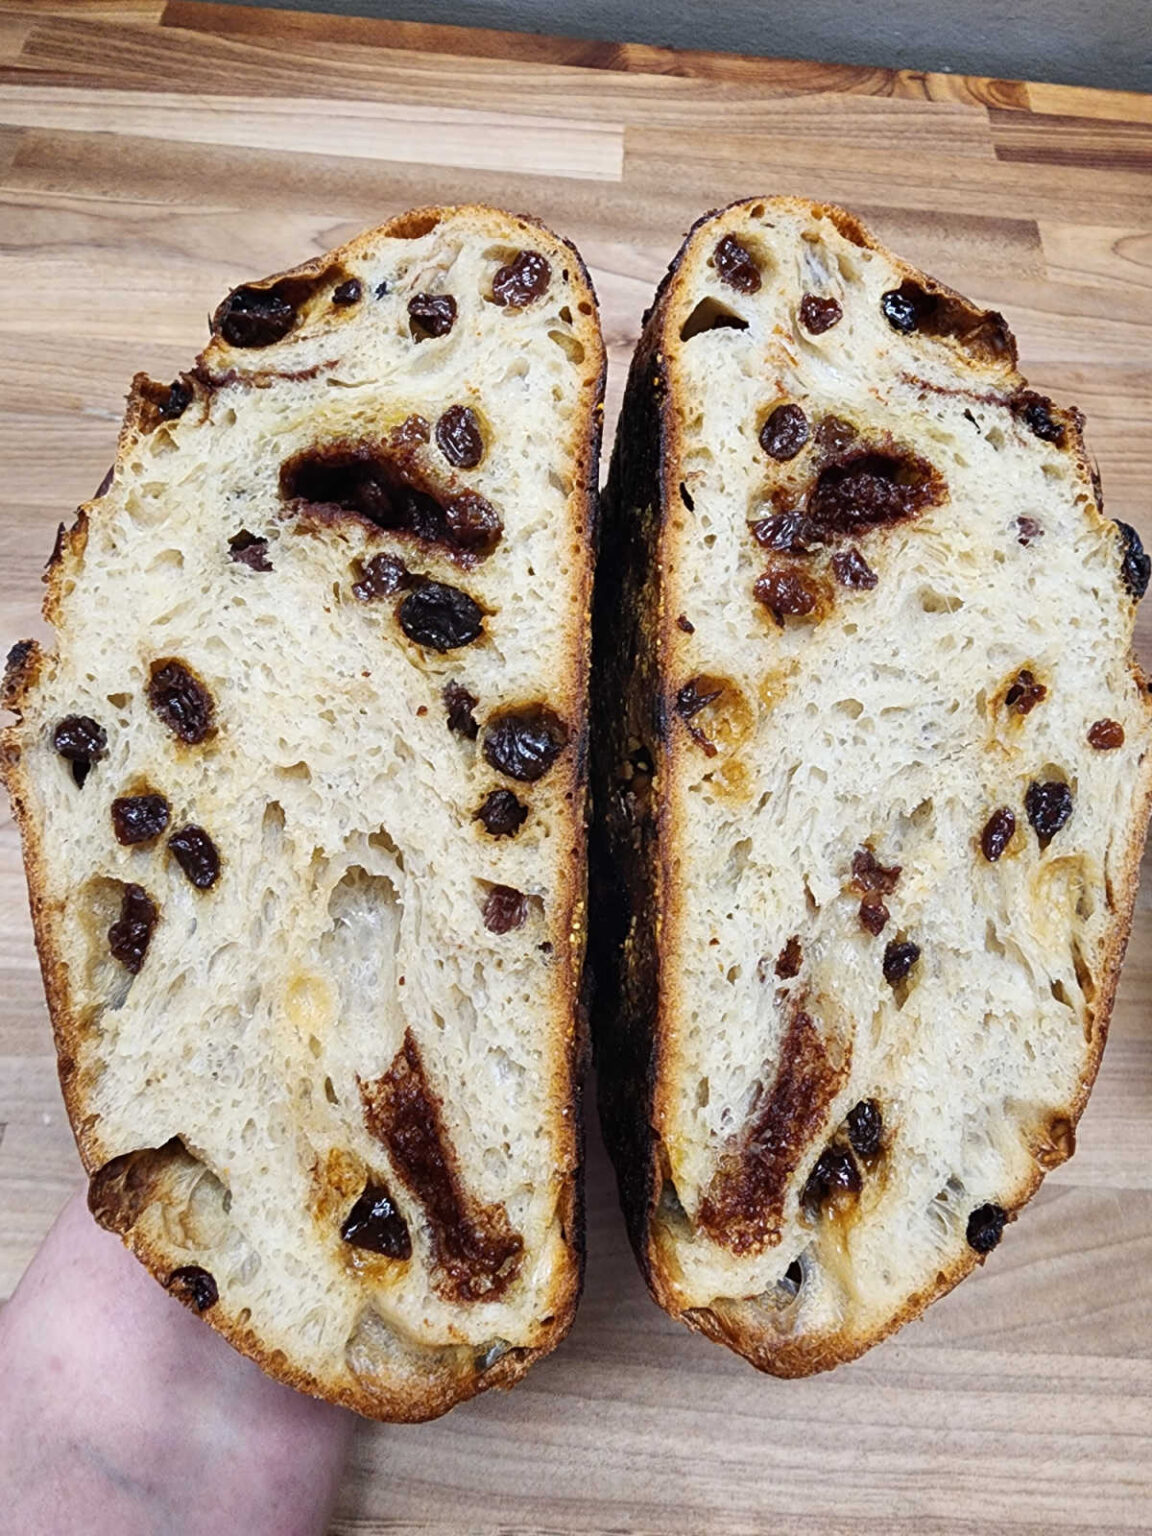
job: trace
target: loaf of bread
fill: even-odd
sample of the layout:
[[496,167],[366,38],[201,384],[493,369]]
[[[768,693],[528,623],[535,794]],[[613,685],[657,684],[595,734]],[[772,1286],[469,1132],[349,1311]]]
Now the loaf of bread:
[[804,1375],[858,1356],[985,1260],[1048,1170],[1066,1159],[1102,1050],[1132,910],[1150,790],[1150,701],[1128,648],[1150,564],[1134,531],[1103,516],[1077,413],[1025,387],[1007,324],[887,253],[849,213],[795,199],[757,199],[705,218],[693,229],[659,290],[634,361],[607,490],[595,627],[594,696],[602,721],[594,773],[593,911],[611,918],[599,940],[595,1039],[602,1112],[635,1248],[654,1296],[671,1313],[779,1376]]
[[586,697],[593,526],[604,360],[593,291],[577,251],[532,220],[477,206],[412,212],[288,273],[234,289],[215,312],[210,343],[193,368],[168,386],[136,377],[112,475],[58,539],[47,576],[54,651],[23,643],[10,656],[4,702],[19,717],[3,736],[4,769],[22,831],[30,895],[68,1109],[90,1180],[90,1204],[161,1282],[275,1377],[375,1418],[422,1420],[491,1385],[509,1385],[566,1333],[581,1277],[578,996],[583,950]]

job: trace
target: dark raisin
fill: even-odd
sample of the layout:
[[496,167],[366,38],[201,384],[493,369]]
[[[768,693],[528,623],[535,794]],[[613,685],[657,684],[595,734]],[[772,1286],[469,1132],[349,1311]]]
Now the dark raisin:
[[752,535],[762,547],[803,554],[809,553],[813,546],[823,542],[822,530],[797,507],[759,520],[751,525]]
[[1012,408],[1033,434],[1042,440],[1063,446],[1065,438],[1064,426],[1052,416],[1053,402],[1049,398],[1032,391],[1024,391],[1013,399]]
[[912,942],[893,940],[886,947],[882,961],[884,979],[890,984],[894,986],[905,979],[919,959],[921,952],[919,946]]
[[494,301],[499,305],[517,308],[525,306],[546,293],[551,279],[551,266],[545,257],[537,251],[522,250],[507,264],[498,269],[493,278],[492,291]]
[[787,403],[776,407],[764,422],[759,434],[759,442],[766,454],[778,461],[787,461],[793,459],[807,443],[810,433],[808,419],[800,406],[794,403]]
[[880,1149],[883,1133],[883,1122],[881,1112],[875,1100],[861,1100],[849,1113],[846,1121],[849,1140],[852,1147],[860,1157],[873,1158]]
[[792,935],[786,942],[775,963],[775,974],[782,979],[789,979],[794,977],[798,974],[802,964],[802,949],[798,936]]
[[472,469],[479,464],[484,454],[484,444],[478,419],[469,407],[457,404],[448,408],[437,421],[435,432],[436,441],[442,453],[456,467]]
[[212,696],[200,680],[179,660],[165,659],[153,663],[148,690],[149,702],[158,716],[171,732],[186,743],[197,744],[203,741],[212,729],[214,710]]
[[778,624],[782,625],[785,616],[805,616],[817,610],[820,599],[819,589],[800,572],[787,567],[775,566],[768,569],[757,580],[753,589],[755,598],[769,610]]
[[217,313],[216,322],[222,336],[230,345],[240,348],[263,348],[283,340],[295,326],[298,317],[296,308],[277,288],[265,289],[243,286],[232,291]]
[[845,461],[823,468],[808,499],[807,512],[827,535],[857,532],[910,517],[916,511],[939,500],[943,491],[940,477],[925,460],[909,454],[858,452]]
[[1008,1215],[1000,1205],[989,1203],[976,1208],[970,1215],[967,1223],[966,1236],[969,1246],[980,1254],[987,1254],[999,1245]]
[[861,590],[872,590],[878,585],[878,577],[855,546],[833,555],[831,563],[836,580],[845,587]]
[[802,325],[810,334],[822,334],[835,326],[842,319],[843,313],[841,306],[835,298],[805,294],[800,302],[799,317]]
[[861,1187],[861,1176],[854,1157],[848,1148],[832,1144],[821,1154],[807,1180],[801,1197],[802,1203],[810,1212],[817,1213],[832,1199],[841,1194],[857,1194]]
[[871,849],[865,846],[857,849],[853,854],[852,867],[852,884],[859,892],[875,892],[890,895],[895,889],[902,871],[902,866],[892,866],[886,867],[879,863]]
[[842,453],[858,436],[857,428],[851,423],[835,415],[823,417],[815,432],[814,441],[823,455],[830,456]]
[[915,331],[918,325],[918,308],[913,297],[909,294],[898,289],[886,291],[881,298],[881,307],[885,317],[892,328],[903,334],[909,334]]
[[1045,848],[1068,821],[1073,812],[1073,797],[1070,787],[1062,781],[1033,781],[1026,791],[1025,806],[1029,821],[1036,832],[1041,848]]
[[1033,673],[1027,669],[1023,669],[1017,675],[1005,694],[1005,706],[1017,715],[1026,716],[1046,697],[1048,691],[1045,685],[1037,683]]
[[504,934],[522,926],[526,920],[528,908],[527,896],[510,886],[498,884],[492,887],[484,903],[483,912],[484,925],[490,931],[497,934]]
[[524,710],[503,712],[493,718],[486,729],[483,750],[485,759],[495,769],[513,779],[525,782],[535,782],[548,772],[568,742],[568,731],[563,722],[548,707],[537,705]]
[[495,837],[513,836],[527,818],[528,810],[510,790],[496,789],[489,793],[475,814],[475,819],[480,820],[489,834]]
[[[95,500],[102,498],[112,486],[115,476],[115,466],[111,466],[103,477],[92,499]],[[63,523],[59,526],[63,529]]]
[[341,1238],[350,1245],[380,1254],[389,1258],[407,1261],[412,1255],[412,1245],[406,1221],[394,1202],[388,1189],[382,1184],[368,1182],[340,1228]]
[[385,297],[389,291],[389,284],[387,280],[381,280],[376,286],[374,290],[375,297],[378,299]]
[[407,308],[410,319],[410,331],[415,340],[442,337],[450,332],[456,320],[457,308],[455,298],[450,295],[417,294],[410,298]]
[[1044,533],[1042,525],[1033,518],[1023,515],[1016,518],[1017,538],[1020,545],[1027,546],[1035,539],[1043,537]]
[[1001,807],[992,813],[984,827],[981,836],[981,848],[986,861],[995,862],[1003,855],[1011,841],[1016,827],[1016,820],[1011,808]]
[[431,429],[427,420],[418,413],[410,413],[389,435],[389,441],[394,448],[401,448],[430,442]]
[[714,684],[710,679],[696,677],[681,687],[677,694],[676,705],[677,713],[686,721],[691,719],[707,705],[721,696],[724,690],[722,685]]
[[265,538],[255,535],[246,529],[242,529],[228,540],[231,561],[242,564],[257,572],[270,572],[273,568],[267,554],[269,541]]
[[156,403],[161,419],[170,420],[179,418],[193,399],[194,392],[184,379],[178,379],[168,387],[165,397]]
[[61,720],[53,732],[53,745],[58,754],[71,764],[71,769],[74,780],[78,786],[83,786],[93,764],[106,756],[107,736],[103,727],[91,717],[74,715]]
[[890,912],[880,895],[871,893],[862,899],[859,909],[859,920],[863,928],[874,936],[878,936],[883,930],[890,918]]
[[454,497],[446,504],[445,511],[448,528],[455,543],[462,549],[480,554],[488,554],[498,541],[503,530],[502,522],[495,508],[477,492],[465,491]]
[[1124,745],[1125,735],[1123,726],[1113,719],[1105,718],[1093,723],[1089,730],[1087,738],[1089,743],[1096,751],[1107,751],[1117,749]]
[[157,907],[143,888],[135,884],[124,886],[119,919],[107,930],[110,953],[134,975],[141,970],[158,914]]
[[218,1299],[218,1286],[212,1274],[199,1266],[185,1266],[174,1270],[167,1280],[167,1289],[175,1294],[180,1300],[193,1307],[199,1314],[214,1306]]
[[483,611],[468,594],[459,589],[443,583],[428,581],[421,584],[402,601],[398,610],[399,623],[407,637],[420,645],[442,653],[471,644],[483,634]]
[[465,688],[453,680],[443,688],[442,697],[446,709],[448,726],[451,731],[470,740],[476,740],[478,733],[478,725],[472,713],[478,703],[478,699]]
[[759,291],[762,279],[759,268],[749,251],[733,235],[729,234],[722,237],[715,248],[713,258],[715,267],[722,281],[738,291],[749,294]]
[[408,570],[403,561],[390,554],[384,553],[372,557],[366,564],[358,563],[355,571],[359,579],[352,584],[352,592],[357,599],[364,602],[391,595],[410,584],[411,580]]
[[201,890],[209,889],[215,884],[220,872],[220,858],[214,842],[204,829],[191,823],[176,832],[168,839],[168,846],[183,871],[193,886]]
[[338,285],[334,290],[332,296],[332,303],[342,307],[352,305],[360,301],[362,297],[362,285],[359,279],[351,278]]
[[111,815],[116,838],[124,846],[150,841],[159,836],[167,827],[170,817],[170,809],[167,801],[162,795],[151,793],[134,796],[118,798],[111,803]]
[[1120,533],[1122,548],[1121,575],[1127,590],[1135,600],[1141,599],[1146,592],[1152,572],[1152,561],[1144,550],[1139,534],[1127,523],[1116,519],[1116,526]]
[[686,634],[691,634],[695,632],[695,627],[688,618],[684,614],[680,614],[677,618],[676,622],[679,629]]
[[803,1270],[798,1260],[793,1260],[787,1268],[782,1285],[794,1294],[798,1293],[803,1281]]

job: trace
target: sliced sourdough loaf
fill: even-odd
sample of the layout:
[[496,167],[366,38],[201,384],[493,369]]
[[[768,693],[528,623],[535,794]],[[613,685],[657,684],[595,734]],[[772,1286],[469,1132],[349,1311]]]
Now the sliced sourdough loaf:
[[373,1417],[430,1418],[489,1385],[509,1385],[566,1333],[582,1271],[577,1002],[583,945],[586,686],[592,539],[604,358],[593,291],[577,251],[532,220],[477,206],[410,213],[286,274],[236,288],[215,312],[212,340],[194,367],[169,386],[136,377],[111,479],[59,537],[46,580],[55,650],[16,646],[6,678],[5,772],[22,831],[32,906],[67,1101],[100,1222],[117,1231],[160,1281],[277,1378]]
[[1150,700],[1128,648],[1150,566],[1135,532],[1104,517],[1077,414],[1026,388],[1007,324],[888,254],[850,214],[795,199],[759,199],[704,218],[690,234],[659,290],[634,361],[607,492],[593,665],[597,705],[595,907],[613,918],[599,948],[596,1042],[601,1108],[635,1248],[655,1298],[674,1315],[780,1376],[804,1375],[859,1355],[980,1264],[1048,1170],[1065,1159],[1100,1059],[1133,905],[1150,792]]

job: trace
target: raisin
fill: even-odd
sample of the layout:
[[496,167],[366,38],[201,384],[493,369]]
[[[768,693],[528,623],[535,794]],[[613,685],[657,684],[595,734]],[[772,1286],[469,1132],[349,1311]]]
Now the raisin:
[[268,546],[268,539],[252,534],[248,529],[243,529],[229,539],[230,557],[232,561],[242,564],[257,572],[271,572],[273,567],[267,556]]
[[192,885],[201,890],[210,889],[215,883],[220,873],[220,858],[214,842],[204,829],[190,823],[173,834],[168,841],[168,847]]
[[568,742],[568,731],[563,722],[547,706],[537,705],[521,711],[506,711],[495,716],[488,725],[483,746],[484,757],[491,766],[512,779],[525,782],[535,782],[548,772]]
[[216,323],[225,341],[238,348],[263,348],[283,340],[295,326],[298,317],[296,308],[277,287],[266,289],[243,286],[233,291],[224,302],[217,314]]
[[921,952],[919,946],[912,942],[893,940],[887,945],[884,953],[882,965],[884,978],[889,984],[894,986],[905,979],[919,959]]
[[787,403],[776,407],[766,419],[759,433],[759,442],[766,454],[779,461],[790,461],[799,453],[808,441],[810,429],[807,417],[799,404]]
[[[114,481],[115,475],[115,466],[111,466],[102,479],[92,499],[97,500],[103,497],[111,487]],[[62,523],[59,527],[63,528]],[[58,533],[58,540],[60,536]]]
[[410,320],[410,331],[416,341],[445,336],[452,330],[457,314],[456,300],[450,295],[417,294],[410,299],[407,307]]
[[545,293],[551,280],[551,266],[545,257],[537,251],[523,250],[518,252],[511,262],[499,268],[493,277],[492,288],[493,299],[499,305],[517,308],[526,306]]
[[872,590],[878,585],[878,577],[855,546],[833,555],[831,563],[836,580],[845,587],[860,590]]
[[509,886],[498,884],[492,887],[485,901],[483,909],[483,920],[486,928],[496,934],[504,934],[522,926],[526,920],[528,909],[527,898],[523,893]]
[[156,713],[171,732],[186,743],[197,744],[203,741],[212,729],[214,710],[212,696],[202,682],[178,659],[164,659],[153,663],[148,690],[149,702]]
[[859,909],[859,920],[863,928],[874,936],[879,936],[890,919],[890,912],[882,898],[877,893],[871,893],[862,899]]
[[832,1144],[821,1154],[807,1180],[801,1198],[802,1203],[811,1213],[817,1213],[832,1199],[841,1194],[857,1194],[861,1188],[861,1176],[854,1157],[848,1148]]
[[342,307],[353,305],[361,300],[363,291],[361,281],[356,278],[351,278],[338,285],[334,290],[332,296],[332,303]]
[[472,713],[479,701],[465,688],[453,680],[443,688],[442,697],[446,709],[448,726],[451,731],[470,740],[475,740],[478,735],[478,725]]
[[1145,551],[1139,535],[1133,527],[1119,520],[1115,520],[1121,537],[1122,549],[1121,574],[1125,587],[1135,600],[1141,599],[1146,592],[1152,572],[1152,561]]
[[860,1157],[873,1158],[880,1149],[883,1135],[883,1122],[881,1112],[876,1102],[870,1099],[860,1101],[849,1113],[846,1120],[848,1135],[851,1146]]
[[890,895],[895,889],[902,871],[902,866],[885,867],[879,863],[871,849],[865,846],[857,849],[853,854],[852,867],[852,883],[855,889],[861,892],[876,892]]
[[686,634],[691,634],[695,632],[695,627],[685,614],[680,614],[677,618],[676,622],[679,629]]
[[1067,823],[1073,812],[1073,797],[1070,787],[1062,781],[1032,781],[1026,791],[1025,806],[1029,821],[1036,832],[1041,848],[1046,848],[1053,838]]
[[180,1300],[193,1307],[200,1314],[214,1306],[218,1299],[218,1287],[213,1275],[202,1267],[192,1265],[179,1268],[172,1272],[166,1283],[166,1288],[177,1296]]
[[194,392],[184,379],[178,379],[171,384],[161,398],[154,402],[161,418],[167,420],[179,419],[193,399]]
[[496,789],[489,793],[475,814],[475,818],[481,821],[488,833],[494,837],[514,836],[527,818],[528,810],[510,790]]
[[881,306],[883,314],[892,328],[902,334],[910,334],[916,330],[919,322],[917,305],[912,295],[897,289],[886,291],[881,298]]
[[112,802],[111,815],[116,838],[123,845],[127,846],[150,841],[159,836],[167,827],[170,817],[170,809],[167,801],[161,794],[149,793],[136,796],[117,798]]
[[808,513],[826,534],[851,533],[906,519],[921,507],[939,501],[941,494],[941,479],[926,461],[913,455],[863,451],[844,462],[830,465],[821,471],[808,500]]
[[691,680],[680,688],[677,695],[676,705],[677,713],[686,721],[690,720],[708,704],[720,697],[724,691],[721,685],[712,686],[710,680],[698,677]]
[[1044,530],[1041,524],[1033,518],[1023,515],[1016,518],[1017,538],[1020,545],[1027,546],[1035,539],[1043,537]]
[[469,407],[455,404],[442,414],[436,424],[435,434],[437,444],[445,457],[456,467],[470,469],[479,465],[484,453],[484,444],[478,419]]
[[389,284],[387,280],[382,280],[375,286],[374,293],[376,298],[381,299],[387,295],[389,291]]
[[400,626],[409,639],[422,646],[442,653],[471,644],[483,634],[483,612],[468,594],[457,588],[438,582],[428,581],[422,583],[403,600],[397,612]]
[[448,528],[454,541],[460,548],[480,554],[488,554],[499,540],[503,530],[502,522],[495,508],[475,491],[464,491],[446,504],[445,512]]
[[843,315],[842,307],[836,299],[809,294],[804,294],[799,309],[799,318],[805,329],[812,334],[822,334],[839,323]]
[[759,268],[749,251],[729,233],[721,238],[714,250],[713,259],[716,270],[724,283],[742,293],[751,294],[760,290],[762,278]]
[[384,553],[372,557],[366,564],[357,563],[356,572],[358,579],[352,586],[352,592],[359,601],[366,602],[393,594],[412,583],[409,572],[403,561],[390,554]]
[[794,1260],[788,1266],[782,1284],[795,1295],[799,1290],[803,1280],[803,1272],[802,1267],[798,1260]]
[[802,950],[800,942],[797,936],[793,935],[787,941],[780,953],[775,964],[775,974],[782,979],[789,979],[794,977],[798,974],[802,964]]
[[1044,685],[1037,683],[1033,673],[1027,669],[1022,669],[1006,692],[1004,702],[1006,707],[1018,716],[1026,716],[1046,697],[1048,689]]
[[77,785],[82,787],[93,764],[106,756],[107,736],[103,727],[91,717],[74,715],[60,720],[53,733],[53,745],[58,754],[71,764],[72,775]]
[[158,915],[158,909],[145,890],[135,883],[124,886],[119,919],[107,930],[110,953],[134,975],[141,970]]
[[401,448],[430,442],[431,429],[427,420],[418,413],[410,413],[390,434],[390,441],[393,447]]
[[1034,435],[1043,440],[1062,447],[1065,440],[1065,428],[1052,414],[1053,403],[1050,399],[1032,391],[1023,391],[1012,400],[1012,409]]
[[968,1219],[966,1231],[966,1238],[970,1247],[980,1254],[987,1254],[999,1245],[1008,1215],[1000,1205],[988,1203],[973,1210]]
[[830,415],[823,418],[816,429],[814,439],[816,445],[824,455],[829,456],[841,453],[858,437],[858,431],[853,424],[835,415]]
[[406,1262],[412,1256],[412,1245],[407,1224],[386,1186],[381,1183],[368,1182],[340,1228],[341,1238],[350,1245]]
[[1015,833],[1016,821],[1014,814],[1009,807],[1001,807],[992,813],[984,827],[981,836],[981,848],[986,861],[996,862],[1005,852]]
[[819,527],[798,508],[793,508],[787,511],[774,514],[751,525],[752,535],[761,547],[803,554],[811,552],[812,547],[823,542],[823,534]]
[[819,589],[800,572],[784,566],[774,566],[768,568],[756,581],[753,590],[755,598],[769,610],[778,624],[782,626],[785,616],[807,616],[817,609],[820,598]]
[[1090,727],[1087,738],[1089,743],[1096,751],[1107,751],[1117,749],[1124,745],[1125,735],[1123,726],[1113,719],[1105,718],[1097,721]]

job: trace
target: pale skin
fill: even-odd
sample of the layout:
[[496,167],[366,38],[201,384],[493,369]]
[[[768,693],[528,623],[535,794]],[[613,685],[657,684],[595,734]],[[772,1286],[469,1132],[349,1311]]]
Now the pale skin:
[[160,1287],[114,1237],[96,1226],[79,1193],[65,1207],[0,1316],[0,1528],[31,1536],[57,1536],[64,1531],[103,1536],[319,1536],[326,1530],[356,1420],[350,1413],[301,1395],[269,1379]]

